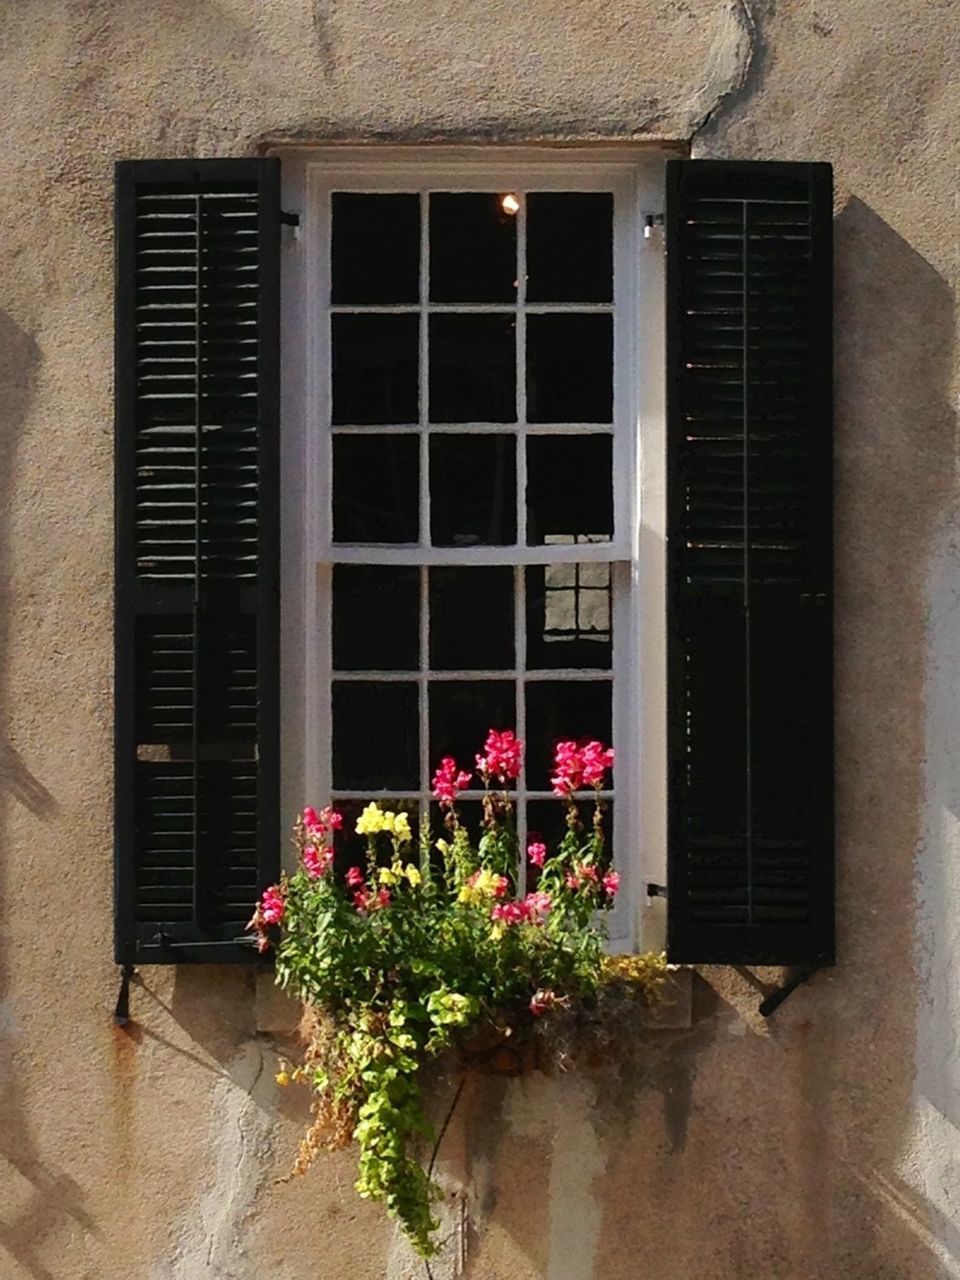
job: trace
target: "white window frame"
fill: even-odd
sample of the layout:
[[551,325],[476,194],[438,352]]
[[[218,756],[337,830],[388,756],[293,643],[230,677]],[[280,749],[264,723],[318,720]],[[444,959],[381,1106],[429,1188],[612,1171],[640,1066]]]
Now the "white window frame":
[[[644,235],[646,219],[663,211],[665,153],[641,147],[529,148],[486,146],[417,148],[371,147],[283,149],[283,209],[299,214],[299,227],[285,231],[282,261],[282,320],[281,527],[282,799],[284,815],[292,817],[304,803],[326,803],[330,726],[322,673],[330,670],[329,625],[322,625],[330,580],[329,448],[313,424],[327,422],[329,411],[323,335],[329,312],[328,246],[324,241],[321,202],[331,190],[611,190],[615,198],[614,271],[616,312],[614,366],[618,411],[614,427],[614,543],[578,547],[575,556],[564,547],[403,548],[336,548],[336,561],[407,564],[527,564],[598,560],[611,561],[621,589],[615,592],[613,729],[616,746],[616,862],[623,888],[610,920],[610,950],[663,947],[665,924],[662,899],[648,897],[646,884],[666,882],[666,756],[664,267],[661,232]],[[518,448],[517,484],[523,498],[523,448]],[[591,308],[570,303],[571,312]]]

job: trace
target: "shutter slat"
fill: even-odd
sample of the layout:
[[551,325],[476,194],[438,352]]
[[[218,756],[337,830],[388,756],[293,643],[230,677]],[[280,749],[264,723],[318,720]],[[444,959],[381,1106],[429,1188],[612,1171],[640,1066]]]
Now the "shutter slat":
[[682,161],[668,163],[668,443],[669,957],[678,962],[831,964],[833,956],[833,861],[831,619],[831,178],[828,165]]
[[275,160],[122,162],[117,167],[117,500],[116,953],[121,962],[251,961],[255,953],[237,943],[261,885],[278,875],[278,339],[279,162]]

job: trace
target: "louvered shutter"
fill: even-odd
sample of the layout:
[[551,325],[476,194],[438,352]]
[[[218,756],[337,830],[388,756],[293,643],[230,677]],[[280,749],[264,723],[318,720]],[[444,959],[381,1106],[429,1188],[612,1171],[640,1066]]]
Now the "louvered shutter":
[[260,887],[278,874],[278,705],[279,571],[278,523],[279,161],[275,159],[123,161],[116,168],[116,676],[115,779],[116,956],[120,963],[253,960],[255,952],[238,943]]
[[832,179],[829,165],[762,162],[670,161],[666,219],[668,296],[668,660],[669,824],[668,955],[677,962],[828,965],[833,959],[832,580]]

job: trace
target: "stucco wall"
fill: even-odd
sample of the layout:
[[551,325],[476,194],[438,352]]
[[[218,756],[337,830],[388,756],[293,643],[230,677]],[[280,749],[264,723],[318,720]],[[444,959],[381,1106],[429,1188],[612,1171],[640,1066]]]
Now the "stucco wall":
[[7,0],[0,10],[2,285],[0,321],[0,1275],[6,1280],[399,1279],[418,1274],[375,1208],[353,1196],[351,1155],[332,1157],[295,1185],[280,1186],[301,1121],[299,1101],[275,1089],[272,1038],[258,1034],[254,980],[242,971],[148,970],[133,994],[135,1026],[123,1033],[110,1024],[117,979],[111,958],[111,167],[115,156],[248,154],[270,140],[651,139],[690,142],[694,155],[831,159],[837,174],[837,390],[839,966],[796,993],[769,1024],[759,1018],[752,975],[708,970],[696,980],[693,1027],[651,1037],[619,1063],[562,1076],[472,1083],[446,1145],[445,1175],[467,1191],[448,1211],[453,1241],[437,1276],[465,1267],[472,1280],[912,1280],[960,1274],[960,858],[960,579],[956,495],[954,290],[960,270],[957,193],[960,170],[960,5],[950,0],[525,0]]

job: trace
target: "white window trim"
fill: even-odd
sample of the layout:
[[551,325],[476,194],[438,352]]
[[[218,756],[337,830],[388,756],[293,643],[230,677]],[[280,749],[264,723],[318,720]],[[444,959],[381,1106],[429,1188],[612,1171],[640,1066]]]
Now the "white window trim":
[[[624,887],[610,922],[610,950],[662,948],[665,934],[663,900],[646,896],[647,882],[666,882],[666,721],[664,271],[661,234],[643,238],[644,217],[663,211],[665,154],[641,147],[537,148],[469,146],[456,148],[354,147],[283,149],[283,208],[300,214],[300,227],[285,230],[282,263],[282,326],[281,523],[282,557],[281,616],[283,769],[281,791],[284,816],[291,818],[304,803],[321,803],[330,727],[317,673],[330,663],[310,637],[329,643],[329,627],[317,626],[328,566],[315,567],[325,553],[327,503],[314,500],[326,491],[326,453],[308,424],[325,420],[327,389],[318,340],[328,294],[318,198],[331,187],[368,190],[437,188],[491,190],[604,188],[616,192],[614,280],[618,319],[614,366],[624,405],[614,432],[615,542],[577,549],[577,560],[615,560],[614,573],[630,573],[630,591],[615,594],[614,737],[618,751],[616,774],[618,867]],[[412,564],[535,563],[570,561],[569,549],[551,548],[378,549],[375,562]],[[371,560],[370,551],[337,547],[337,560]],[[623,378],[632,363],[635,377]]]

